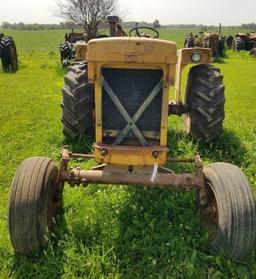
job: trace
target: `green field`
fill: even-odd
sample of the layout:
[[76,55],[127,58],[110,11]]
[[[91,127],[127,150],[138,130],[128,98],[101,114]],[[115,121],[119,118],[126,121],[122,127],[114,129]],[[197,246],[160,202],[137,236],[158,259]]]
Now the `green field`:
[[[49,245],[41,254],[34,258],[15,255],[10,244],[7,227],[7,209],[9,190],[12,178],[19,163],[24,159],[31,156],[50,156],[58,163],[59,154],[64,142],[60,120],[61,89],[64,73],[59,66],[58,46],[63,40],[63,30],[51,31],[4,31],[15,38],[19,54],[20,70],[13,75],[0,72],[0,256],[0,278],[52,278],[146,278],[256,278],[256,256],[254,252],[246,262],[236,262],[219,255],[213,255],[207,249],[207,234],[201,226],[194,205],[194,193],[184,193],[160,189],[150,189],[122,186],[109,186],[91,185],[86,188],[66,188],[64,194],[64,213],[57,218],[54,232],[51,236]],[[256,78],[256,59],[250,58],[247,52],[234,53],[229,51],[226,60],[214,65],[221,69],[226,87],[226,116],[224,133],[219,139],[210,144],[194,141],[182,131],[182,120],[172,116],[169,120],[170,137],[169,144],[171,157],[188,157],[199,151],[205,162],[223,161],[237,164],[247,175],[256,194]],[[176,41],[181,48],[185,36],[190,30],[163,30],[161,37]],[[225,34],[235,34],[235,30],[225,30]],[[88,162],[87,167],[91,166],[94,162]],[[184,166],[174,169],[184,170]]]

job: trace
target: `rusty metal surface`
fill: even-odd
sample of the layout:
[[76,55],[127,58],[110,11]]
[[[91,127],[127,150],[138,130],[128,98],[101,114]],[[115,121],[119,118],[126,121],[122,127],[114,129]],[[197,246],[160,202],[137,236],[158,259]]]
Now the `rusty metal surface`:
[[[132,185],[152,187],[175,188],[182,189],[188,191],[194,188],[204,188],[204,178],[202,162],[198,154],[192,161],[192,159],[172,159],[172,162],[194,162],[195,170],[195,174],[183,173],[177,174],[170,170],[160,167],[156,164],[149,166],[126,166],[106,165],[104,164],[91,170],[83,170],[78,167],[74,168],[68,168],[68,163],[72,158],[73,154],[68,151],[69,150],[64,149],[61,156],[61,165],[59,179],[59,183],[63,183],[65,182],[69,183],[72,187],[82,185],[86,186],[91,183],[104,184],[112,184],[119,185],[128,184]],[[75,154],[75,158],[87,156],[82,154]]]
[[198,206],[199,212],[202,218],[202,220],[207,229],[209,236],[210,240],[214,240],[218,231],[219,217],[218,207],[214,192],[213,191],[211,186],[207,180],[205,187],[204,188],[205,194],[204,192],[204,197],[203,201],[199,191],[199,195]]

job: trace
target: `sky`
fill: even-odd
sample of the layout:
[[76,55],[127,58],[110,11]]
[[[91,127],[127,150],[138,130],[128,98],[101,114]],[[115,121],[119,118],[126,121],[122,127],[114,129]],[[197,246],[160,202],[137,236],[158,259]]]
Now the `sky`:
[[[143,21],[152,22],[156,19],[160,20],[160,24],[193,24],[216,25],[221,22],[224,25],[239,25],[242,23],[249,23],[256,22],[256,0],[245,0],[241,1],[235,0],[158,0],[154,1],[146,0],[119,0],[120,9],[127,11],[125,20]],[[12,23],[16,22],[33,23],[58,23],[64,20],[55,16],[54,16],[56,9],[56,0],[0,0],[0,23],[5,21]]]

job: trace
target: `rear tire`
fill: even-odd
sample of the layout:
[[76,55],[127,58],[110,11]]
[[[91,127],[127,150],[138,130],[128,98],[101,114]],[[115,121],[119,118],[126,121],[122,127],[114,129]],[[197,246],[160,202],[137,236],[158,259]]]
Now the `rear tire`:
[[58,207],[60,203],[62,192],[58,193],[57,189],[58,169],[51,159],[43,157],[33,157],[23,161],[17,171],[13,179],[9,204],[8,220],[10,237],[14,250],[18,253],[29,255],[40,251],[47,243],[45,235],[52,230],[54,219],[56,216]]
[[87,74],[87,66],[84,62],[80,62],[68,67],[68,72],[65,77],[65,83],[62,89],[63,98],[62,107],[62,115],[63,131],[64,135],[73,140],[80,137],[85,135],[89,137],[93,137],[93,132],[94,122],[93,118],[94,108],[94,100],[93,87],[88,83]]
[[184,42],[184,47],[186,48],[190,48],[195,47],[194,40],[194,38],[192,37],[188,37],[190,36],[186,37],[185,41]]
[[256,47],[254,48],[250,51],[250,54],[251,56],[256,58]]
[[60,52],[60,58],[62,66],[65,67],[69,65],[72,58],[72,50],[71,46],[67,43],[63,43],[65,44],[61,44],[59,48]]
[[218,55],[216,55],[222,57],[224,56],[225,46],[225,39],[224,37],[220,37],[218,44]]
[[215,139],[222,133],[223,127],[223,121],[225,117],[224,107],[225,101],[224,92],[225,88],[223,84],[223,77],[218,69],[210,65],[198,65],[191,68],[188,76],[188,80],[186,90],[185,103],[189,108],[189,113],[185,117],[185,125],[187,132],[197,139],[202,139],[208,141]]
[[238,51],[245,50],[245,40],[242,38],[238,36],[236,38],[235,36],[234,43],[234,47],[233,45],[234,50]]
[[11,72],[13,73],[17,71],[18,69],[18,63],[17,52],[15,44],[12,38],[7,36],[3,36],[0,40],[0,43],[2,67],[4,72]]
[[231,49],[233,44],[234,38],[233,36],[228,36],[227,41],[226,39],[226,44],[228,49]]
[[213,163],[204,168],[206,187],[206,194],[203,199],[199,199],[199,195],[197,193],[197,204],[205,225],[207,225],[210,238],[210,245],[213,250],[222,252],[226,255],[237,260],[243,260],[254,249],[256,233],[256,225],[255,202],[251,188],[245,175],[237,166],[225,163]]

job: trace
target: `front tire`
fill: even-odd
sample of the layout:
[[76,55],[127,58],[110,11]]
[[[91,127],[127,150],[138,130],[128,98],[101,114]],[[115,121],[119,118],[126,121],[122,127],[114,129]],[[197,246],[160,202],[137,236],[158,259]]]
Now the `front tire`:
[[59,193],[57,186],[58,173],[58,169],[50,158],[43,157],[33,157],[23,161],[17,171],[13,179],[9,204],[8,222],[10,237],[14,250],[18,253],[29,255],[40,251],[47,243],[45,236],[47,232],[52,230],[54,219],[56,216],[60,203],[62,191]]
[[208,141],[215,139],[222,133],[223,127],[223,121],[225,117],[224,107],[225,101],[224,92],[225,88],[223,84],[223,77],[218,69],[210,65],[198,65],[191,68],[189,73],[185,97],[185,103],[189,109],[189,113],[185,117],[185,125],[187,132],[197,139],[202,139]]
[[254,248],[256,233],[256,225],[255,202],[251,188],[245,175],[237,166],[226,163],[213,163],[204,168],[206,191],[199,199],[200,192],[197,193],[197,204],[203,220],[208,230],[211,248],[215,251],[224,252],[225,255],[237,260],[242,260],[248,256]]

